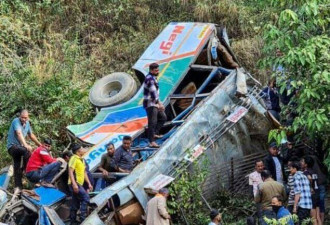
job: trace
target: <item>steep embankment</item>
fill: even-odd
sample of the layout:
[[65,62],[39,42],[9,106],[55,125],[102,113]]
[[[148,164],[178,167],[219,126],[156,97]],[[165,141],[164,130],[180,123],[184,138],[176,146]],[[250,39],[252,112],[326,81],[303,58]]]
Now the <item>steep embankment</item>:
[[265,81],[256,71],[256,63],[261,56],[260,49],[262,42],[257,37],[260,26],[259,22],[266,13],[261,12],[256,16],[256,8],[249,6],[254,1],[205,0],[201,1],[189,0],[128,0],[116,1],[96,0],[92,1],[48,0],[34,1],[14,0],[3,0],[0,4],[0,102],[0,136],[1,140],[0,151],[0,166],[8,163],[10,159],[5,148],[6,136],[10,123],[19,109],[28,108],[31,112],[31,120],[34,131],[40,139],[50,137],[56,141],[55,151],[61,151],[67,142],[65,126],[71,123],[80,123],[88,121],[93,115],[93,110],[88,101],[88,91],[95,80],[106,74],[116,71],[130,72],[131,67],[145,49],[169,21],[198,21],[218,23],[226,26],[235,52],[242,64]]

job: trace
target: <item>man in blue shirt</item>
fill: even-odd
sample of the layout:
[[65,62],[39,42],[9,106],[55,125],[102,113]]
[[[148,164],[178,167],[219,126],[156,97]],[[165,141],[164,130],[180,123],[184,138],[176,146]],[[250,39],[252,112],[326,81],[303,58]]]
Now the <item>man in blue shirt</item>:
[[164,124],[167,119],[165,112],[164,106],[159,99],[159,86],[156,78],[159,73],[159,66],[156,62],[149,65],[149,72],[145,78],[144,84],[144,96],[143,105],[146,111],[148,119],[148,130],[147,135],[150,143],[149,146],[152,147],[159,147],[155,141],[155,138],[160,138],[159,132],[161,128]]
[[281,196],[274,196],[272,199],[271,205],[272,207],[273,213],[274,211],[276,215],[276,219],[282,222],[283,221],[285,221],[285,224],[290,225],[294,225],[292,218],[292,216],[288,210],[283,206],[283,200]]
[[8,153],[12,156],[14,163],[14,176],[15,186],[21,189],[23,188],[22,181],[23,172],[27,164],[30,154],[33,150],[31,146],[25,141],[27,135],[37,146],[41,146],[41,144],[36,137],[32,132],[29,121],[29,112],[25,109],[21,111],[21,112],[19,117],[14,119],[11,124],[8,134],[7,145]]
[[132,152],[130,149],[132,140],[133,139],[129,136],[124,136],[123,139],[123,143],[115,152],[114,156],[114,160],[119,172],[121,172],[128,173],[132,171],[134,167],[134,160]]

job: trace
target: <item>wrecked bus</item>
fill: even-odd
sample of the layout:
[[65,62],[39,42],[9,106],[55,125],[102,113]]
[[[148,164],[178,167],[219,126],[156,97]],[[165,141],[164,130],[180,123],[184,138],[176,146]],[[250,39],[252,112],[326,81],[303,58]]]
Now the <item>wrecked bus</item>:
[[[260,83],[241,67],[231,50],[226,30],[217,25],[208,23],[180,23],[169,24],[145,51],[133,67],[135,79],[124,73],[115,73],[105,77],[95,83],[90,92],[90,100],[99,110],[94,119],[88,123],[68,126],[68,132],[73,138],[89,147],[84,157],[95,179],[99,181],[103,179],[97,171],[102,155],[106,152],[106,144],[112,141],[117,149],[121,145],[123,136],[128,135],[133,137],[132,151],[142,162],[136,166],[131,173],[109,173],[117,181],[107,187],[97,187],[91,199],[90,214],[81,224],[136,224],[143,223],[142,217],[151,194],[170,183],[179,176],[179,171],[186,169],[203,154],[209,157],[210,166],[228,161],[233,156],[243,156],[263,148],[268,132],[272,125],[260,96]],[[26,214],[33,215],[35,224],[64,224],[68,217],[68,200],[61,190],[46,188],[42,187],[34,189],[40,199],[36,199],[22,192],[16,201],[9,201],[0,212],[0,221],[7,223],[18,224]],[[150,148],[145,134],[147,118],[142,105],[143,89],[138,87],[148,72],[148,65],[154,62],[160,64],[160,73],[158,78],[160,89],[160,99],[164,105],[168,120],[160,132],[164,136],[156,141],[160,148]]]

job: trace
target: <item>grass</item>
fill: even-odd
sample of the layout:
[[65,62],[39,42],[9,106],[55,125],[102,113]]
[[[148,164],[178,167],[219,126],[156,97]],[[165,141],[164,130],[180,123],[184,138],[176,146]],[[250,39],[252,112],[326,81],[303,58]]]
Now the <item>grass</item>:
[[[226,26],[229,35],[233,40],[233,48],[242,65],[254,73],[264,82],[265,73],[260,73],[256,68],[256,62],[262,56],[259,50],[262,45],[262,41],[256,37],[257,33],[254,27],[257,22],[250,22],[256,18],[252,13],[255,9],[251,6],[251,2],[222,0],[167,0],[146,0],[136,1],[132,0],[112,1],[104,0],[82,1],[45,0],[41,1],[3,0],[0,4],[0,62],[0,86],[0,109],[2,113],[0,117],[0,135],[2,143],[6,143],[6,133],[13,117],[18,110],[23,107],[28,107],[35,117],[34,124],[40,138],[47,136],[57,140],[59,149],[67,145],[65,125],[86,122],[93,116],[93,110],[88,101],[88,90],[96,80],[107,74],[120,71],[132,73],[131,68],[146,48],[168,23],[174,21],[201,21],[215,23]],[[48,124],[55,121],[56,125],[52,127]],[[2,154],[7,154],[2,144]],[[4,160],[9,161],[6,156]]]

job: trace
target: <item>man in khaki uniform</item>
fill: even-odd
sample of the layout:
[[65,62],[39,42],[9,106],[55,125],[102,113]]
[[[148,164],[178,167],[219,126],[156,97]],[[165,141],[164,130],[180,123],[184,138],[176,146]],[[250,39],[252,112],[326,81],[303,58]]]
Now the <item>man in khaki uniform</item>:
[[284,186],[280,183],[272,179],[269,170],[265,170],[261,172],[261,177],[263,181],[263,183],[259,184],[257,193],[254,199],[256,203],[261,203],[262,210],[261,213],[260,224],[264,225],[268,224],[263,220],[263,217],[267,217],[267,218],[271,219],[276,217],[275,213],[272,211],[271,202],[273,197],[276,196],[281,196],[283,200],[286,200],[286,194]]
[[147,221],[146,225],[169,225],[170,223],[169,221],[171,218],[167,210],[166,203],[167,197],[169,196],[169,192],[167,188],[164,188],[160,189],[158,194],[147,203],[147,207],[146,214]]

